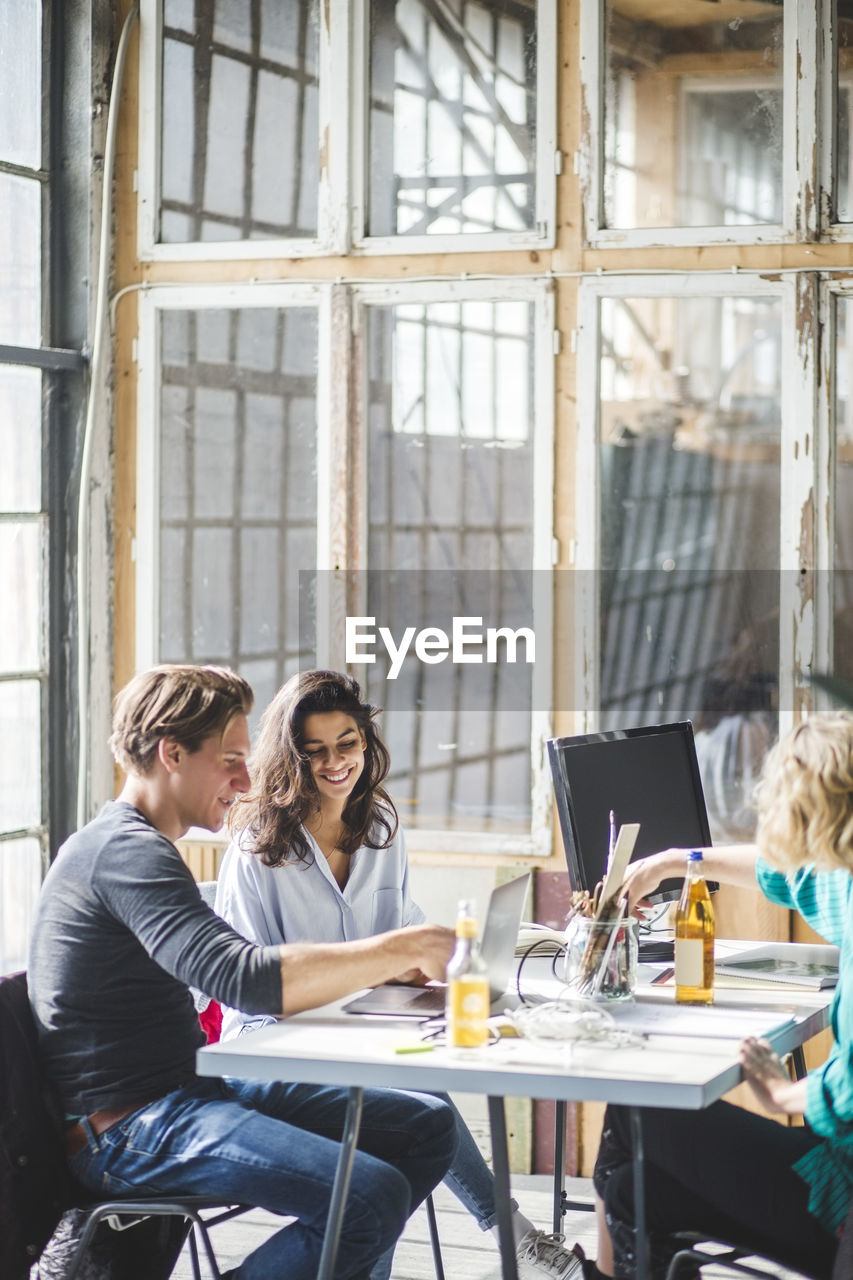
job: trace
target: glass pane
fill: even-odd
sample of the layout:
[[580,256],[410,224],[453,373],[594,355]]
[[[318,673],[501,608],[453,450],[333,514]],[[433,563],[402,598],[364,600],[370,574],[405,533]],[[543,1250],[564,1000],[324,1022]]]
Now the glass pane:
[[0,682],[0,740],[5,744],[14,744],[13,748],[4,751],[4,767],[0,774],[0,832],[18,830],[39,825],[42,820],[40,738],[41,725],[40,688],[37,680],[23,680],[11,682]]
[[763,758],[777,731],[780,456],[780,302],[742,297],[709,298],[607,299],[601,303],[602,351],[600,390],[601,546],[601,720],[605,729],[693,719],[714,840],[737,840],[752,832],[751,791]]
[[271,695],[298,664],[310,665],[314,654],[299,645],[298,574],[316,567],[316,391],[317,317],[313,308],[163,312],[161,325],[160,660],[220,662],[242,672],[261,670]]
[[0,292],[0,342],[18,345],[39,345],[41,337],[41,215],[40,211],[41,189],[37,181],[0,173],[0,227],[4,228],[0,240],[0,278],[4,284]]
[[[470,631],[531,626],[533,498],[533,312],[526,302],[462,302],[369,309],[368,560],[365,610],[399,642],[407,627],[436,628],[451,636],[454,617],[481,618]],[[473,664],[405,660],[393,679],[387,653],[378,645],[375,664],[365,667],[370,698],[386,708],[383,723],[392,757],[390,787],[408,827],[526,832],[530,826],[531,669],[520,656],[518,663],[491,662],[476,643],[469,652],[481,655]]]
[[835,614],[834,637],[834,671],[848,680],[853,679],[853,515],[853,394],[853,301],[843,297],[836,301],[836,356],[832,363],[834,370],[834,410],[837,445],[834,602]]
[[39,842],[31,837],[0,842],[0,973],[6,974],[26,969],[29,940],[42,878],[42,862]]
[[649,0],[643,3],[606,2],[606,70],[604,116],[604,222],[610,228],[746,225],[781,222],[782,189],[782,6],[727,0],[709,5],[706,0]]
[[165,6],[163,38],[160,237],[163,242],[225,241],[314,236],[317,230],[319,131],[318,94],[319,0],[267,0],[250,8],[241,0],[201,0],[195,6],[173,0]]
[[0,458],[4,459],[0,472],[0,512],[34,512],[41,509],[41,371],[24,367],[0,366]]
[[519,0],[460,0],[438,7],[425,0],[373,0],[371,7],[370,62],[369,235],[410,235],[529,230],[535,225],[536,66],[536,6]]
[[42,94],[41,71],[41,0],[16,0],[0,5],[0,160],[39,169],[41,161],[41,108]]
[[35,671],[41,667],[42,600],[43,596],[42,575],[43,556],[41,522],[0,523],[0,599],[15,602],[10,624],[0,627],[0,672]]

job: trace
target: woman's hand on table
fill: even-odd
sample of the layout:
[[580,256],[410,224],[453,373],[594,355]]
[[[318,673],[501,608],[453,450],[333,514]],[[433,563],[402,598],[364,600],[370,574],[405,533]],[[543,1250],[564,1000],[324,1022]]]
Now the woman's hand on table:
[[760,1104],[768,1111],[775,1114],[803,1114],[806,1102],[806,1080],[792,1081],[778,1056],[766,1040],[748,1036],[740,1045],[739,1057],[746,1079]]

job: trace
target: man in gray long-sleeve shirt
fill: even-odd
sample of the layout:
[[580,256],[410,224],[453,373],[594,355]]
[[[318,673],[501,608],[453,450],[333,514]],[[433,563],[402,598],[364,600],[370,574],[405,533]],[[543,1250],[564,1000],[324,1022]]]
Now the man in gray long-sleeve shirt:
[[[442,977],[453,941],[448,931],[424,925],[353,943],[262,947],[249,943],[206,907],[174,844],[192,825],[218,831],[234,798],[247,788],[249,685],[224,669],[165,665],[135,678],[117,698],[111,746],[128,777],[120,796],[63,846],[45,881],[33,934],[28,982],[46,1068],[66,1111],[68,1159],[78,1180],[101,1194],[212,1194],[299,1218],[249,1255],[233,1274],[240,1280],[315,1280],[346,1103],[346,1090],[201,1079],[194,1072],[195,1051],[204,1040],[187,987],[193,985],[224,1004],[259,1013],[293,1013],[413,970]],[[452,1159],[456,1128],[450,1110],[435,1098],[396,1091],[368,1090],[335,1276],[365,1277],[398,1236],[410,1212],[442,1178]]]

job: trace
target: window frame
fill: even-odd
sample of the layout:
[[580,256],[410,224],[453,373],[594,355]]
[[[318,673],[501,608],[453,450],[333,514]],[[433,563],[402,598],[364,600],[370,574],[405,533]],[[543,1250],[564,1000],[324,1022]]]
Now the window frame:
[[217,262],[354,255],[466,253],[550,248],[555,244],[556,182],[562,159],[556,148],[557,102],[557,0],[537,0],[537,40],[536,226],[529,231],[445,235],[370,237],[364,235],[369,78],[368,69],[369,0],[329,0],[320,6],[318,170],[318,224],[316,237],[165,243],[156,238],[160,209],[160,163],[163,0],[141,0],[137,194],[137,252],[140,262]]
[[138,258],[144,262],[224,261],[281,258],[300,258],[347,253],[349,246],[347,223],[347,115],[343,106],[349,97],[350,59],[348,53],[350,37],[350,6],[346,0],[332,0],[319,6],[318,105],[318,225],[315,237],[167,243],[156,238],[160,212],[160,146],[162,119],[162,62],[163,0],[140,0],[140,65],[138,131],[139,166],[135,177],[138,194]]
[[[30,166],[0,161],[1,170],[40,184],[41,248],[40,333],[31,347],[0,342],[0,367],[29,368],[41,371],[41,415],[40,419],[41,489],[38,509],[0,514],[3,523],[24,520],[39,527],[41,568],[38,666],[1,673],[3,684],[33,679],[39,684],[40,786],[38,823],[0,833],[0,843],[29,838],[38,842],[42,875],[76,822],[77,714],[74,651],[79,623],[73,589],[76,564],[76,510],[79,458],[87,387],[88,291],[93,246],[92,203],[97,200],[101,178],[90,162],[94,144],[102,151],[106,117],[91,114],[92,85],[106,77],[109,50],[105,39],[81,39],[83,30],[106,32],[106,0],[95,0],[71,13],[61,0],[41,0],[40,66],[34,90],[41,105],[41,151],[38,164]],[[90,641],[93,653],[107,631],[98,612]],[[106,543],[95,544],[101,526],[95,524],[91,554],[106,551]],[[79,199],[85,178],[90,182],[91,200]],[[11,910],[24,912],[27,904],[10,902]]]
[[[821,431],[812,432],[809,425],[818,420],[818,278],[815,272],[797,272],[768,278],[759,273],[695,272],[684,271],[642,276],[620,275],[584,279],[579,286],[578,366],[595,369],[595,376],[578,380],[578,441],[575,497],[577,517],[574,569],[582,571],[576,576],[575,615],[577,624],[574,672],[574,706],[583,707],[581,731],[598,730],[599,676],[601,658],[598,577],[600,566],[600,395],[601,341],[600,302],[604,298],[773,297],[781,299],[782,343],[780,457],[780,514],[779,732],[787,731],[812,697],[808,676],[813,664],[820,670],[827,670],[827,608],[832,609],[829,575],[814,572],[825,560],[828,531],[826,446],[829,436],[826,416]],[[802,544],[815,547],[815,564],[804,564]]]
[[537,46],[535,228],[527,231],[468,233],[410,236],[404,235],[372,236],[365,231],[369,193],[367,170],[370,80],[369,69],[369,0],[356,0],[353,10],[352,132],[351,136],[352,228],[353,252],[369,256],[403,253],[407,255],[547,249],[555,244],[556,180],[562,168],[562,158],[557,148],[557,6],[555,0],[536,0]]
[[366,470],[367,422],[364,328],[365,308],[400,303],[481,300],[524,300],[534,307],[534,403],[533,482],[535,491],[549,494],[551,501],[534,504],[532,569],[538,574],[536,595],[537,659],[531,679],[533,683],[530,760],[533,779],[531,825],[527,835],[412,829],[406,833],[409,848],[477,855],[507,854],[546,857],[551,853],[551,793],[545,743],[551,732],[552,628],[551,572],[553,563],[554,421],[554,287],[547,279],[497,278],[490,279],[352,285],[269,284],[150,286],[139,299],[137,477],[136,532],[134,542],[136,607],[135,668],[140,671],[159,661],[159,572],[160,316],[164,310],[298,306],[318,306],[317,433],[317,569],[326,575],[317,599],[317,660],[322,665],[343,666],[342,635],[328,621],[340,615],[339,581],[345,591],[347,571],[367,568]]
[[135,666],[138,672],[158,663],[160,555],[159,534],[160,423],[161,369],[159,357],[162,312],[169,310],[239,310],[263,308],[316,307],[318,314],[317,389],[317,564],[329,567],[333,510],[328,425],[330,418],[331,351],[328,343],[330,296],[329,288],[306,284],[280,285],[219,285],[153,286],[140,297],[138,351],[136,529],[133,546],[136,585]]
[[355,491],[353,567],[368,569],[366,493],[367,397],[365,321],[368,308],[417,303],[520,300],[530,302],[534,309],[533,493],[549,494],[550,502],[534,502],[532,571],[535,575],[534,608],[537,654],[533,672],[530,755],[532,779],[530,832],[526,835],[407,827],[407,845],[414,851],[447,852],[476,856],[500,854],[547,857],[552,851],[552,789],[545,742],[552,732],[553,651],[554,477],[555,316],[553,283],[545,279],[501,277],[492,279],[362,284],[353,287],[353,314],[356,352],[353,371],[357,379],[355,418],[363,426],[355,450],[358,472]]
[[807,141],[820,136],[818,88],[823,78],[817,65],[823,38],[820,25],[823,0],[811,5],[798,4],[797,0],[783,0],[784,25],[782,63],[783,119],[782,158],[782,223],[708,227],[608,228],[604,221],[605,138],[604,101],[606,82],[606,39],[604,25],[605,0],[591,0],[581,6],[581,81],[589,125],[574,161],[581,180],[585,246],[592,248],[614,248],[704,245],[746,245],[794,243],[817,238],[819,203],[815,198],[818,176],[817,148]]

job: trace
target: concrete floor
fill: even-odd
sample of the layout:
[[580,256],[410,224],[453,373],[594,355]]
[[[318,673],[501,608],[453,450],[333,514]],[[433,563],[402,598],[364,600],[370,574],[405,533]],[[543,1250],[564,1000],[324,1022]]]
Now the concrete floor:
[[[453,1195],[442,1186],[434,1193],[446,1280],[500,1280],[500,1265],[496,1242],[490,1233],[481,1233]],[[213,1241],[220,1267],[225,1270],[237,1265],[245,1255],[281,1226],[281,1220],[258,1209],[217,1228],[213,1234]],[[395,1253],[392,1280],[435,1280],[425,1209],[420,1209],[413,1215]],[[552,1221],[552,1181],[547,1176],[513,1176],[513,1192],[523,1212],[544,1230],[550,1230]],[[580,1243],[589,1257],[596,1257],[594,1217],[591,1212],[572,1210],[565,1215],[563,1230],[569,1244]],[[589,1198],[592,1192],[589,1179],[570,1178],[565,1181],[569,1197]],[[186,1249],[173,1274],[173,1280],[191,1280],[191,1268]],[[773,1280],[792,1277],[793,1273],[764,1262],[759,1264]],[[735,1273],[714,1265],[704,1271],[704,1280],[720,1280]],[[208,1273],[202,1262],[202,1275],[206,1280]]]

